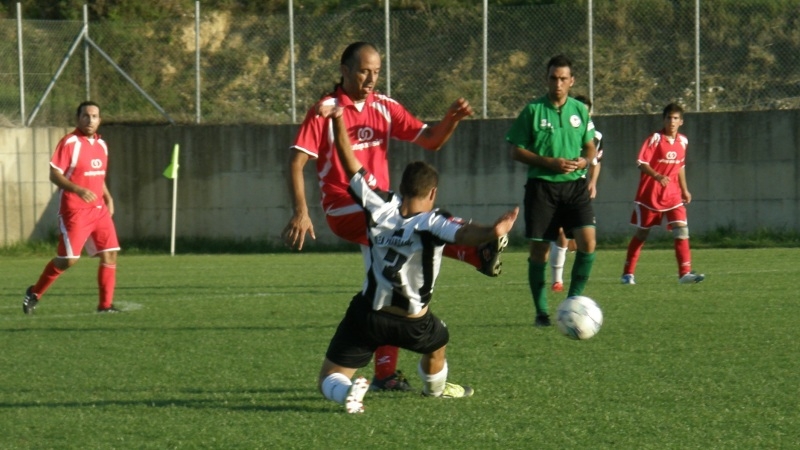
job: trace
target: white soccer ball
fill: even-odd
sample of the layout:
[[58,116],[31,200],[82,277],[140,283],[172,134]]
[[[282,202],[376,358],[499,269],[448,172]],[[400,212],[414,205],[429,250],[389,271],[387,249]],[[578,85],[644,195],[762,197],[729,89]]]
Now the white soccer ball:
[[559,306],[557,312],[557,327],[560,332],[571,339],[582,340],[591,339],[600,329],[603,322],[603,313],[595,301],[588,297],[582,296],[573,296],[565,299]]

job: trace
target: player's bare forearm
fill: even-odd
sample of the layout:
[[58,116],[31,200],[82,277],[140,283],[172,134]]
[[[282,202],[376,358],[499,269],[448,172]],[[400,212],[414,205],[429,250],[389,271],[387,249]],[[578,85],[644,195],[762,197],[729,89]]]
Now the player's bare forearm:
[[470,116],[474,113],[468,102],[464,98],[459,98],[449,107],[447,112],[441,121],[434,125],[423,129],[420,135],[414,142],[416,144],[430,151],[438,151],[449,139],[461,120],[466,117]]
[[72,182],[59,170],[51,167],[49,180],[59,188],[66,192],[71,192],[76,194],[87,203],[93,202],[98,199],[94,192],[84,187]]
[[348,178],[352,178],[362,167],[362,165],[355,156],[352,149],[341,108],[335,109],[326,116],[331,118],[333,122],[334,142],[343,168]]
[[288,186],[292,202],[295,215],[301,214],[307,214],[308,211],[305,194],[304,168],[309,158],[306,153],[295,150],[289,164],[289,171]]
[[296,150],[290,161],[289,168],[289,178],[288,182],[294,210],[293,215],[284,229],[282,235],[287,246],[301,250],[307,233],[315,240],[314,228],[308,213],[308,209],[305,196],[303,169],[309,158],[307,154]]
[[556,173],[570,173],[576,170],[582,169],[588,166],[588,162],[585,158],[571,159],[544,157],[537,154],[526,149],[512,145],[510,153],[512,159],[527,165],[541,167]]
[[593,139],[583,145],[581,155],[587,162],[595,161],[594,160],[597,156],[597,150]]
[[114,203],[113,198],[110,193],[107,186],[104,181],[103,190],[103,198],[107,208],[109,211],[110,215],[114,216]]
[[649,176],[653,178],[664,187],[668,185],[670,180],[669,177],[663,175],[655,171],[649,164],[644,163],[639,165],[640,171]]
[[461,245],[475,246],[489,242],[509,233],[513,227],[514,223],[518,217],[519,207],[515,208],[505,213],[497,219],[494,225],[490,226],[479,225],[470,223],[465,225],[456,232],[455,239],[455,243]]
[[678,181],[681,189],[682,195],[682,199],[685,204],[689,204],[692,198],[691,194],[688,189],[688,185],[685,174],[685,168],[681,168],[678,174]]

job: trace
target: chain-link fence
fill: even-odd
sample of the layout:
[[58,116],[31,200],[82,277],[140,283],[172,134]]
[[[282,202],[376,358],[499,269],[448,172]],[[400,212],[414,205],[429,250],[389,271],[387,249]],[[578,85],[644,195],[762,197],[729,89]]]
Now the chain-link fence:
[[[348,43],[358,40],[372,41],[383,51],[384,67],[379,87],[423,119],[438,119],[455,97],[468,97],[480,118],[513,118],[526,102],[545,93],[545,63],[553,54],[564,53],[574,60],[576,81],[573,92],[592,96],[595,114],[625,114],[654,113],[670,101],[682,102],[690,112],[800,108],[800,0],[648,0],[582,1],[566,4],[539,6],[490,6],[486,12],[481,5],[433,11],[390,11],[388,23],[383,12],[355,12],[332,15],[278,15],[267,17],[234,16],[227,12],[201,11],[198,19],[190,17],[152,22],[91,22],[85,29],[90,41],[79,39],[85,24],[79,21],[0,20],[0,124],[45,126],[71,123],[76,103],[88,97],[102,104],[106,122],[294,123],[302,119],[306,109],[339,80],[338,59]],[[63,70],[54,84],[54,76],[63,64]],[[17,42],[21,24],[22,46]]]

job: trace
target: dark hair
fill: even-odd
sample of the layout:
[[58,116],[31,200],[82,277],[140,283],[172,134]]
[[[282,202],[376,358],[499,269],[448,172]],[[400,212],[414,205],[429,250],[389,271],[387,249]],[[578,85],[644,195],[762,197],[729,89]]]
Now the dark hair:
[[81,103],[80,103],[77,109],[76,113],[76,117],[80,117],[81,114],[86,106],[94,106],[100,109],[100,105],[93,101],[85,101]]
[[[355,66],[358,60],[357,58],[364,47],[369,48],[377,52],[379,52],[376,46],[371,43],[363,41],[358,41],[348,45],[343,52],[340,59],[340,64],[347,66],[350,70]],[[343,77],[341,77],[339,82],[334,87],[333,91],[344,83]]]
[[572,62],[569,58],[562,54],[558,54],[560,55],[553,56],[549,61],[547,65],[547,73],[551,72],[550,71],[551,67],[559,68],[560,67],[567,67],[570,69],[570,73],[572,73]]
[[662,114],[662,118],[666,118],[674,113],[678,113],[682,119],[684,114],[684,110],[681,106],[676,103],[669,103],[664,109]]
[[592,104],[591,100],[587,97],[583,95],[576,95],[574,98],[579,101],[580,101],[586,105],[588,110],[591,110]]
[[411,198],[425,196],[432,189],[438,186],[438,172],[433,166],[423,161],[416,161],[408,164],[403,173],[400,188],[401,195],[406,198]]

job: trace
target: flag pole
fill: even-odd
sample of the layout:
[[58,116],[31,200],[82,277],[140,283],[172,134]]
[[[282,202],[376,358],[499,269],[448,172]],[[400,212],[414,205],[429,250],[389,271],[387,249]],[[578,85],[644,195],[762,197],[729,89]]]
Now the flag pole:
[[171,226],[170,249],[170,255],[174,257],[175,251],[176,217],[177,206],[178,170],[179,166],[178,162],[179,150],[179,145],[177,142],[174,146],[170,163],[163,173],[164,176],[173,180],[173,194],[172,203]]
[[[175,256],[175,246],[176,224],[177,195],[178,183],[178,178],[176,175],[173,179],[173,194],[172,203],[171,226],[170,256]],[[177,149],[177,143],[176,146]]]

